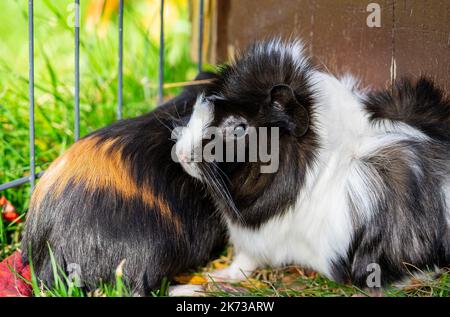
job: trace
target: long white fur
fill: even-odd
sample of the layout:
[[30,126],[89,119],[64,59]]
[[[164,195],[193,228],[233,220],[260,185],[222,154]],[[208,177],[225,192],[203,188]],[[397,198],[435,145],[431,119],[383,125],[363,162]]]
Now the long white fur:
[[[311,83],[316,93],[315,126],[318,130],[320,149],[314,166],[308,170],[305,185],[299,193],[296,204],[279,217],[275,217],[255,230],[228,221],[229,234],[237,255],[234,263],[229,269],[218,274],[221,278],[228,274],[229,278],[239,276],[238,271],[247,271],[263,265],[279,266],[287,264],[296,264],[311,268],[331,278],[331,263],[348,252],[354,230],[355,221],[367,222],[377,210],[377,197],[382,191],[383,183],[375,170],[361,163],[361,159],[404,140],[424,140],[428,137],[411,126],[386,120],[375,124],[370,122],[361,101],[365,93],[356,87],[357,81],[348,76],[340,80],[328,74],[313,70],[310,77]],[[300,41],[287,46],[275,41],[270,49],[283,52],[284,58],[293,58],[298,68],[302,70],[307,59],[303,56]],[[413,166],[414,154],[405,150],[405,156]],[[200,112],[194,111],[191,121],[195,122],[200,120],[194,116]]]
[[179,160],[185,171],[193,177],[200,178],[200,174],[198,170],[191,160],[190,158],[193,151],[197,156],[201,156],[201,152],[202,140],[205,130],[210,124],[214,117],[213,112],[214,108],[213,104],[205,99],[204,95],[200,95],[197,99],[193,109],[193,112],[187,125],[183,128],[177,140],[175,152]]

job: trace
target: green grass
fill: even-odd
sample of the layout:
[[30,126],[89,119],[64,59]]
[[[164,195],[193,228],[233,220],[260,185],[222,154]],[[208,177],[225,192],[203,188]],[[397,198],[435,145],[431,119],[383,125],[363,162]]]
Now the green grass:
[[[37,172],[42,171],[74,141],[73,52],[73,28],[68,25],[67,20],[71,13],[68,9],[71,0],[35,0],[36,50],[36,156]],[[20,0],[0,1],[0,184],[29,174],[28,125],[28,76],[27,13],[26,1]],[[117,24],[113,22],[104,38],[93,32],[87,32],[81,23],[81,136],[111,123],[116,120],[117,90]],[[144,0],[134,0],[133,5],[126,7],[124,27],[124,117],[132,117],[151,110],[156,104],[158,44],[149,34],[154,30],[146,29],[141,22],[144,18]],[[206,289],[206,295],[215,296],[349,296],[366,293],[354,287],[337,284],[316,274],[308,274],[296,267],[282,270],[260,270],[245,283],[235,284],[209,284]],[[180,11],[180,19],[166,30],[166,40],[165,83],[189,80],[195,76],[196,68],[189,55],[190,29],[187,6]],[[69,282],[57,263],[53,263],[56,283],[52,289],[45,288],[34,276],[31,282],[34,296],[131,296],[131,292],[127,290],[119,273],[114,284],[101,284],[97,290],[87,293]],[[402,290],[390,289],[385,291],[386,296],[449,296],[449,284],[450,274],[447,270],[438,280],[418,282]],[[0,261],[18,248],[23,223],[9,223],[0,220]],[[21,214],[25,215],[29,199],[29,184],[0,193],[12,202]],[[161,289],[149,295],[162,296],[167,293],[167,282],[163,282]],[[170,89],[165,91],[167,96],[175,94],[180,90]],[[145,17],[154,20],[157,16]],[[83,16],[87,13],[83,7]],[[229,262],[229,255],[224,261]]]
[[[209,296],[241,296],[270,297],[343,297],[356,296],[360,297],[373,296],[379,296],[376,294],[364,289],[360,289],[355,286],[339,284],[317,274],[313,276],[308,276],[295,274],[292,276],[289,270],[282,270],[278,272],[279,276],[276,280],[266,280],[260,277],[256,279],[257,283],[250,279],[242,284],[232,285],[226,285],[214,284],[209,286],[205,294]],[[386,289],[382,291],[382,296],[391,297],[450,297],[450,289],[449,284],[450,272],[448,271],[436,279],[427,281],[421,280],[414,280],[411,284],[404,288],[399,289],[392,287]]]
[[[379,292],[373,292],[350,285],[339,284],[324,277],[319,274],[296,267],[288,267],[280,269],[262,269],[257,271],[241,283],[219,283],[213,282],[205,283],[202,296],[229,297],[237,297],[241,296],[252,297],[346,297],[356,296],[360,297],[373,296],[380,296]],[[49,288],[38,281],[34,273],[32,261],[30,264],[31,268],[31,282],[25,281],[32,286],[33,296],[40,297],[130,297],[134,294],[127,288],[122,271],[123,261],[116,270],[116,278],[114,283],[100,283],[97,289],[88,292],[82,288],[76,286],[76,280],[70,279],[56,261],[49,246],[54,282],[53,287]],[[382,296],[391,297],[450,297],[450,270],[446,269],[438,278],[430,278],[431,275],[425,275],[420,279],[414,278],[403,288],[388,287],[382,291]],[[222,267],[230,264],[232,251],[228,247],[222,256],[187,277],[200,276],[206,277],[218,264]],[[165,278],[161,284],[160,288],[147,295],[154,297],[167,296],[170,283]]]

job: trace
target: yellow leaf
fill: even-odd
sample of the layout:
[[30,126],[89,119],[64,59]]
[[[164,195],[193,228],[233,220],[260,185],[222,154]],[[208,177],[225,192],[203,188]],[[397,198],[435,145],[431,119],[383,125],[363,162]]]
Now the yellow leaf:
[[223,269],[229,266],[228,264],[218,261],[217,262],[213,262],[214,269]]
[[197,276],[193,276],[189,282],[189,284],[199,285],[207,283],[207,281],[204,277],[196,275]]
[[207,283],[207,281],[204,277],[197,275],[193,274],[195,275],[181,275],[174,278],[174,280],[181,284],[188,284],[199,285]]

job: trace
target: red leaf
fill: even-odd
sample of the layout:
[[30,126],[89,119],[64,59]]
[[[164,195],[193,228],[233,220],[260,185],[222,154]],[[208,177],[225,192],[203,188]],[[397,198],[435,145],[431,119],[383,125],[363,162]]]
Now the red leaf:
[[[0,208],[2,212],[3,219],[4,219],[11,222],[15,220],[21,216],[16,212],[16,211],[15,207],[4,197],[6,196],[2,196],[0,199]],[[16,222],[22,222],[22,220],[21,219]]]

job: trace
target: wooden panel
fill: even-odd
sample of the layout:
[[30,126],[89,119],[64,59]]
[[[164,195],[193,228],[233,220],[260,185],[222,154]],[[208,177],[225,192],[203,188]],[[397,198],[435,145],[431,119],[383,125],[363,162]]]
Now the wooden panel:
[[304,0],[244,0],[218,0],[222,5],[220,9],[218,18],[219,20],[218,25],[222,26],[217,35],[218,41],[218,52],[217,56],[220,61],[226,60],[234,53],[236,49],[244,49],[251,41],[267,38],[271,36],[279,35],[285,37],[292,35],[306,39],[312,31],[311,16],[314,10],[314,5]]
[[[228,60],[237,49],[242,49],[255,40],[267,38],[275,35],[285,37],[299,37],[305,41],[308,51],[318,63],[325,66],[334,73],[339,74],[350,72],[360,77],[363,84],[375,87],[385,87],[390,85],[393,78],[409,73],[416,74],[423,72],[432,74],[443,87],[449,88],[450,45],[450,1],[446,0],[425,1],[421,0],[387,0],[377,1],[355,0],[235,0],[218,0],[216,30],[212,33],[215,37],[214,58],[210,61],[214,63]],[[370,12],[366,12],[367,4],[375,2],[381,5],[381,28],[369,28],[365,22]]]
[[378,1],[381,7],[381,27],[371,28],[367,26],[366,19],[369,14],[366,10],[369,1],[353,0],[335,1],[335,6],[330,6],[328,1],[317,1],[314,13],[314,33],[312,37],[312,52],[314,57],[321,62],[332,72],[338,74],[349,72],[359,77],[363,84],[383,87],[391,83],[390,67],[393,49],[392,40],[392,3],[388,1]]
[[395,52],[396,74],[398,76],[406,75],[416,77],[422,74],[432,75],[441,86],[446,87],[447,91],[450,91],[450,1],[446,0],[441,0],[423,1],[396,1],[395,6]]

